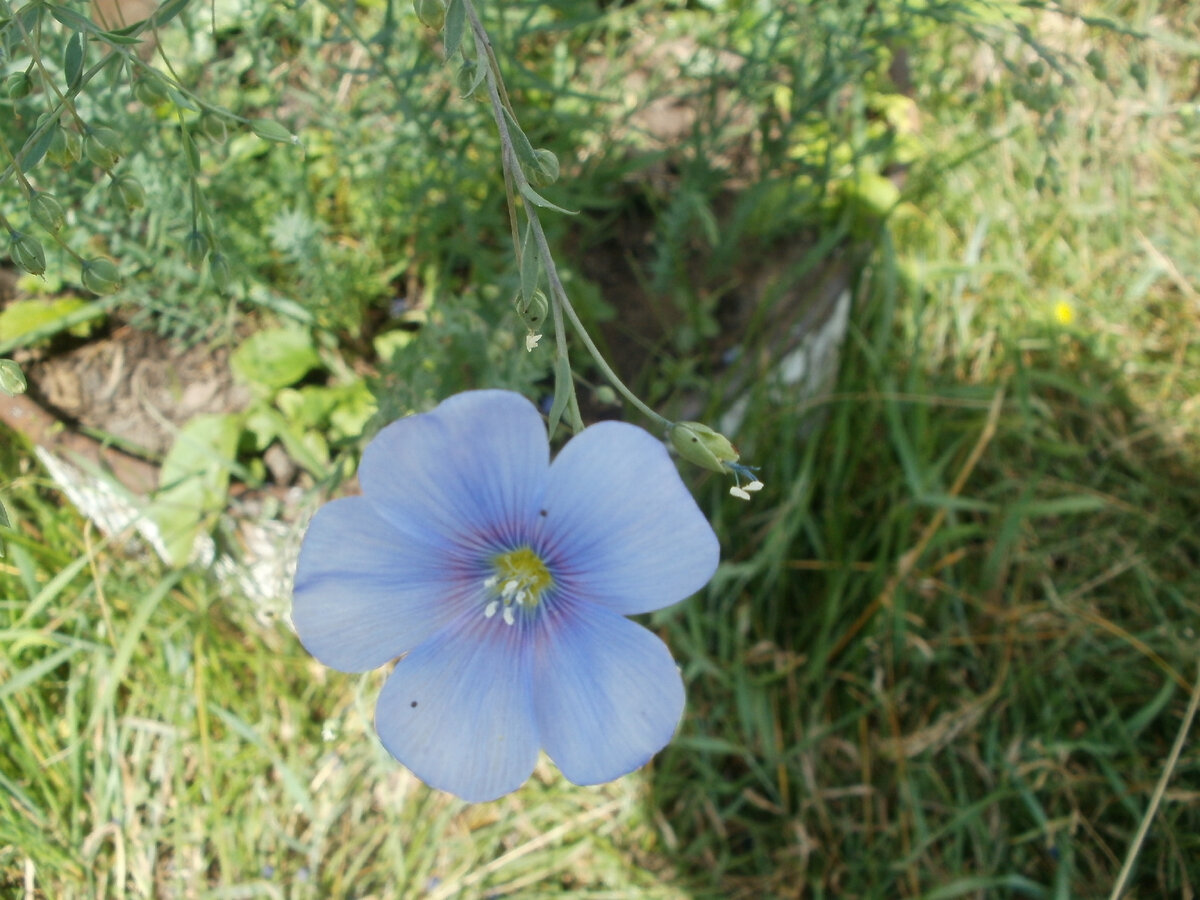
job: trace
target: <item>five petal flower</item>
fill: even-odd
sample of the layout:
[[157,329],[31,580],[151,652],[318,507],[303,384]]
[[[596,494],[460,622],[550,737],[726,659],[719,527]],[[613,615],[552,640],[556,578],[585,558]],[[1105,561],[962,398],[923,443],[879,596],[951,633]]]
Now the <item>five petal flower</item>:
[[363,495],[332,501],[316,513],[303,542],[295,580],[293,618],[300,640],[315,657],[336,670],[368,671],[400,656],[378,699],[375,725],[386,748],[428,784],[471,801],[491,800],[519,787],[531,773],[542,748],[568,779],[581,785],[609,781],[642,766],[671,739],[683,711],[682,679],[664,643],[626,616],[670,606],[700,589],[714,573],[720,553],[716,536],[683,484],[664,446],[640,427],[603,421],[582,431],[550,462],[546,429],[534,405],[517,393],[489,390],[454,395],[433,410],[390,424],[366,448],[359,471]]

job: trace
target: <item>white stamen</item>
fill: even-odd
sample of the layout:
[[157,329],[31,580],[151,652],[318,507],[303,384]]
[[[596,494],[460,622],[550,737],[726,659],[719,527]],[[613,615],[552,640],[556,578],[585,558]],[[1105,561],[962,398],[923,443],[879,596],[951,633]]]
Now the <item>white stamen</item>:
[[738,486],[734,486],[730,488],[729,493],[733,496],[748,501],[751,499],[749,493],[744,489]]
[[512,606],[505,606],[503,610],[502,616],[505,623],[511,627],[514,623],[514,616]]
[[506,600],[510,599],[515,592],[519,589],[520,583],[516,580],[509,580],[504,585],[501,591],[502,598]]
[[483,586],[489,589],[494,588],[498,584],[499,580],[498,575],[493,575],[484,580]]
[[765,486],[760,480],[754,480],[754,481],[744,486],[744,490],[748,492],[755,492],[760,490]]
[[492,600],[486,605],[484,613],[486,619],[494,617],[500,605],[499,600]]

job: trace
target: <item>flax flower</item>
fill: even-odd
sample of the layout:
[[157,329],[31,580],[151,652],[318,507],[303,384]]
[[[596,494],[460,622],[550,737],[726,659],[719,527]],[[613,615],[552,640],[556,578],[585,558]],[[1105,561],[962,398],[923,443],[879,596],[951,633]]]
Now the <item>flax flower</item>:
[[517,393],[478,390],[453,396],[431,411],[392,423],[367,446],[358,472],[363,496],[335,500],[318,511],[303,541],[295,582],[293,620],[302,644],[322,663],[345,672],[367,671],[399,658],[377,701],[375,726],[387,750],[428,784],[471,801],[489,801],[519,787],[530,775],[543,748],[567,778],[578,785],[610,781],[643,765],[671,739],[685,706],[682,678],[664,643],[627,617],[676,604],[703,586],[715,571],[719,552],[716,536],[683,484],[662,443],[640,428],[619,422],[599,422],[575,436],[550,463],[546,429],[535,407]]

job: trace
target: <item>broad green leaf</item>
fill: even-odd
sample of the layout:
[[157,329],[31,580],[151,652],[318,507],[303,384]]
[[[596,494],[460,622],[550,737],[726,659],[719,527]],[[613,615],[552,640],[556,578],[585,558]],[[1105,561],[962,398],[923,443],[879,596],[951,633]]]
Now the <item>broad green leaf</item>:
[[56,330],[54,326],[61,323],[65,329],[77,317],[72,314],[91,309],[92,304],[78,297],[66,296],[48,302],[35,299],[12,301],[0,314],[0,344],[19,343],[21,339],[40,333],[52,333]]
[[235,375],[249,385],[271,392],[296,383],[321,362],[310,333],[298,328],[284,327],[257,332],[247,339],[231,356],[230,364]]
[[78,32],[98,33],[100,29],[91,20],[72,9],[54,4],[44,4],[53,17],[66,27]]
[[178,566],[185,565],[190,559],[197,537],[208,525],[212,517],[226,506],[230,467],[234,463],[241,427],[241,417],[233,414],[208,414],[195,417],[181,429],[163,462],[160,473],[160,485],[149,510],[150,518],[159,526],[169,563]]

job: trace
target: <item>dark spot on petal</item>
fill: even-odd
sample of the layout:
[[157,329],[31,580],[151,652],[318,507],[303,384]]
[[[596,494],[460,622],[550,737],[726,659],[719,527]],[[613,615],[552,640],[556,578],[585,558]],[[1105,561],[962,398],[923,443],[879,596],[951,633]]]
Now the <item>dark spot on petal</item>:
[[546,509],[541,509],[539,513],[540,516],[545,517],[546,517],[548,513]]
[[418,701],[414,700],[412,700],[410,706],[415,709],[418,705]]

